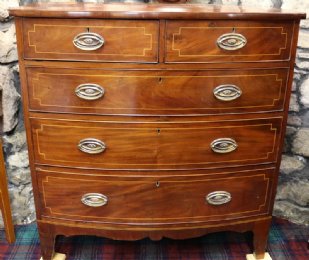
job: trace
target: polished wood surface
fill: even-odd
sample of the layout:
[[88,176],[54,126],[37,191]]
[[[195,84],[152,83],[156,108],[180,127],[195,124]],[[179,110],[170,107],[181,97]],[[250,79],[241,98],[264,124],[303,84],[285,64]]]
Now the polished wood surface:
[[[186,223],[197,224],[205,222],[219,222],[227,219],[231,220],[236,218],[268,214],[269,201],[267,194],[271,191],[274,172],[274,168],[248,171],[241,171],[219,174],[196,175],[196,171],[188,171],[181,177],[174,177],[165,172],[159,177],[143,177],[143,172],[139,172],[139,176],[134,177],[130,176],[126,177],[122,171],[115,173],[119,176],[103,176],[90,172],[83,174],[75,169],[74,173],[55,169],[45,170],[38,168],[40,200],[44,216],[75,220],[96,221],[104,223],[125,224],[141,224],[145,226],[177,224],[182,226]],[[80,200],[86,193],[99,193],[107,196],[108,200],[106,205],[98,207],[85,206]],[[225,191],[231,193],[231,201],[221,205],[211,205],[205,200],[208,194],[216,191]]]
[[8,190],[7,179],[5,165],[3,154],[2,139],[0,136],[0,208],[2,215],[4,226],[6,237],[8,243],[14,243],[15,241],[15,236],[14,227],[12,219],[12,215]]
[[67,236],[80,235],[92,235],[110,237],[116,240],[136,240],[149,237],[153,240],[159,240],[166,236],[173,239],[182,239],[202,236],[209,233],[223,231],[227,231],[244,232],[253,230],[255,225],[262,227],[263,223],[272,218],[269,216],[261,216],[260,218],[250,219],[245,219],[237,221],[221,221],[221,223],[210,223],[210,222],[192,225],[188,225],[184,228],[180,229],[177,226],[169,225],[164,228],[161,225],[160,230],[154,226],[153,228],[133,225],[102,225],[102,223],[90,222],[84,222],[58,219],[56,226],[50,218],[43,217],[43,219],[38,221],[39,230],[41,230],[45,238],[46,244],[50,244],[53,246],[55,235],[63,234]]
[[[194,168],[216,167],[241,165],[261,163],[276,162],[278,141],[280,135],[282,119],[278,118],[269,119],[238,121],[201,122],[155,123],[136,123],[132,121],[128,121],[113,123],[74,121],[59,120],[31,119],[35,159],[35,162],[39,164],[61,165],[77,167],[82,167],[116,169],[147,169]],[[102,141],[106,146],[106,150],[99,154],[88,154],[80,151],[77,147],[80,141],[88,138],[92,138]],[[231,138],[236,141],[238,146],[236,150],[225,154],[212,152],[211,143],[219,138]]]
[[[166,237],[178,239],[189,238],[224,230],[243,232],[252,231],[254,235],[254,251],[260,260],[264,255],[278,177],[292,83],[299,22],[306,15],[299,13],[285,13],[278,10],[258,11],[235,7],[187,4],[174,6],[162,4],[37,4],[10,10],[16,17],[16,23],[24,109],[30,161],[43,259],[52,259],[56,235],[99,235],[115,239],[135,240],[147,237],[156,240]],[[96,50],[79,50],[72,41],[81,33],[95,33],[94,40],[100,33],[105,43]],[[81,203],[81,197],[88,193],[102,193],[109,197],[107,205],[95,209]],[[232,200],[222,205],[208,205],[204,197],[214,191],[226,191],[221,199],[231,194]],[[81,93],[89,97],[95,92],[89,86],[98,85],[105,90],[98,100],[85,100],[75,94],[86,84]],[[222,96],[239,95],[230,101],[217,100],[213,93],[219,85]],[[84,152],[95,151],[98,147],[101,153],[89,154]],[[81,45],[93,42],[88,38]],[[88,138],[94,138],[96,142],[90,143]],[[127,31],[128,27],[137,29]]]
[[256,222],[253,229],[253,245],[255,250],[254,254],[257,260],[258,259],[263,259],[264,257],[267,244],[269,230],[271,225],[271,219],[266,219],[259,222]]
[[161,56],[159,56],[159,63],[133,63],[123,62],[119,63],[115,62],[97,62],[85,61],[81,62],[75,61],[48,61],[46,60],[39,62],[35,60],[23,60],[23,64],[28,68],[32,67],[37,68],[43,67],[46,68],[56,68],[79,69],[86,69],[93,70],[98,69],[121,70],[142,70],[146,72],[150,70],[175,70],[190,71],[211,70],[218,69],[216,70],[247,69],[266,69],[283,68],[290,69],[290,61],[285,60],[283,61],[254,62],[242,63],[199,63],[163,63],[164,55],[164,48],[161,43],[159,51]]
[[[184,71],[137,71],[123,70],[111,71],[106,69],[88,71],[82,70],[62,69],[31,68],[27,70],[30,102],[29,108],[33,111],[60,112],[90,114],[108,114],[115,115],[119,114],[136,115],[159,115],[210,114],[241,113],[271,111],[282,111],[287,84],[287,69],[252,70]],[[75,92],[77,87],[82,84],[97,84],[104,89],[104,95],[96,100],[86,100],[77,96]],[[223,101],[215,97],[214,90],[220,85],[235,85],[242,91],[241,96],[235,100]]]
[[[166,34],[166,62],[186,62],[190,63],[197,62],[239,62],[258,61],[281,60],[288,60],[290,57],[290,52],[294,23],[293,21],[283,22],[277,23],[273,22],[233,21],[167,21]],[[216,40],[221,36],[229,33],[235,33],[244,36],[247,41],[245,46],[237,50],[226,50],[219,47]]]
[[49,18],[53,17],[62,18],[103,18],[112,19],[116,18],[133,19],[210,19],[261,20],[285,20],[302,19],[306,17],[306,13],[300,13],[285,11],[278,9],[260,9],[253,7],[249,7],[226,5],[190,4],[177,4],[177,6],[173,7],[169,4],[157,4],[115,3],[111,4],[75,3],[38,3],[10,9],[10,14],[14,16],[29,17],[42,17]]
[[[91,60],[98,61],[137,62],[157,62],[158,56],[158,21],[138,21],[116,20],[108,20],[103,23],[99,20],[74,20],[55,19],[51,20],[37,19],[26,19],[23,24],[24,38],[24,59],[69,60]],[[78,35],[85,32],[96,33],[103,37],[104,41],[103,46],[96,50],[82,50],[77,48],[73,43],[74,38]]]

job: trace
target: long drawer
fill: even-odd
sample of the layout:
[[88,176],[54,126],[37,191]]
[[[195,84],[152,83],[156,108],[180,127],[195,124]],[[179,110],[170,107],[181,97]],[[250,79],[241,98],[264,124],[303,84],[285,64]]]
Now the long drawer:
[[29,109],[35,111],[102,114],[149,115],[208,114],[240,113],[270,111],[279,111],[283,109],[286,90],[288,73],[287,69],[230,70],[202,71],[120,71],[68,69],[27,68],[29,92]]
[[[225,169],[222,174],[196,175],[196,171],[188,171],[187,176],[179,177],[170,177],[168,171],[164,173],[168,176],[154,177],[124,177],[121,171],[117,172],[118,176],[108,176],[108,171],[105,176],[87,171],[50,168],[37,168],[38,185],[40,196],[40,203],[43,217],[62,218],[76,220],[104,222],[108,223],[145,224],[154,225],[196,223],[207,221],[219,221],[266,214],[269,210],[270,194],[272,188],[274,168],[232,172]],[[133,172],[134,175],[140,175],[140,172]]]
[[40,19],[31,18],[24,19],[23,26],[24,48],[24,59],[65,60],[79,60],[118,62],[158,62],[158,40],[159,30],[158,21],[110,20],[82,19]]
[[93,116],[88,122],[77,120],[47,119],[31,118],[33,146],[36,164],[44,164],[83,167],[121,169],[156,169],[216,167],[254,164],[259,163],[271,163],[276,161],[281,128],[282,118],[259,119],[253,120],[237,120],[209,122],[205,121],[195,122],[191,121],[177,122],[151,122],[121,121],[117,122],[101,121]]
[[294,23],[289,21],[273,22],[235,21],[168,21],[166,27],[166,62],[186,62],[190,63],[199,62],[247,62],[256,61],[260,62],[280,60],[289,60]]

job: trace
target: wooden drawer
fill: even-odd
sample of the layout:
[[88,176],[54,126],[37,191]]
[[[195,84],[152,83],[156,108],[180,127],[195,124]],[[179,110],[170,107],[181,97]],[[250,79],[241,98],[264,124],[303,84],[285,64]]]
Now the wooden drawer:
[[35,19],[25,19],[23,24],[24,48],[24,59],[69,60],[78,60],[121,62],[157,62],[158,58],[158,21],[139,21],[117,20],[73,19],[69,20],[63,19]]
[[[199,223],[205,221],[214,221],[229,220],[242,217],[266,214],[269,210],[270,194],[272,187],[274,169],[270,169],[230,172],[225,169],[224,174],[196,175],[196,171],[188,171],[187,176],[179,177],[170,177],[169,173],[165,172],[169,177],[140,177],[141,172],[131,172],[136,177],[123,177],[121,170],[116,173],[120,176],[109,176],[107,171],[105,176],[89,172],[81,171],[76,169],[60,171],[54,168],[37,169],[38,184],[40,196],[40,202],[43,216],[88,221],[97,221],[109,223],[122,223],[131,224],[146,223],[150,225],[165,224]],[[218,191],[220,191],[221,199],[215,196],[220,196]],[[81,201],[83,197],[85,204]]]
[[273,22],[235,21],[168,21],[166,28],[166,62],[186,62],[190,63],[197,62],[238,62],[261,61],[289,60],[294,23],[292,22]]
[[151,115],[166,114],[170,115],[185,114],[207,114],[230,113],[240,113],[283,110],[287,81],[287,69],[279,69],[215,71],[121,71],[63,69],[29,68],[27,72],[28,78],[30,110],[38,111],[80,113],[138,115],[136,114]]
[[131,121],[109,122],[96,121],[98,118],[89,118],[89,122],[74,120],[46,119],[31,118],[35,162],[39,164],[45,164],[82,167],[120,169],[156,169],[216,167],[254,164],[259,163],[270,163],[276,161],[282,118],[277,118],[254,120],[236,120],[212,122],[195,122],[191,121],[177,122],[141,122]]

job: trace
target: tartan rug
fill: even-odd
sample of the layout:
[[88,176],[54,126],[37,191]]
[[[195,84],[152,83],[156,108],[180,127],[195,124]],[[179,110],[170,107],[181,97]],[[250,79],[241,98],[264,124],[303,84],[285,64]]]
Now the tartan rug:
[[[56,251],[67,254],[67,260],[245,260],[245,255],[251,252],[252,236],[250,232],[244,234],[231,232],[221,232],[219,233],[209,234],[199,238],[184,240],[178,240],[164,239],[154,242],[148,239],[133,242],[123,241],[116,241],[104,238],[88,236],[78,236],[66,238],[62,236],[58,237],[56,244]],[[307,241],[309,238],[309,227],[301,226],[293,224],[285,220],[274,218],[269,236],[267,250],[274,260],[309,260],[309,252],[307,248]],[[7,244],[4,235],[4,231],[0,229],[0,260],[35,260],[40,259],[40,254],[39,241],[36,224],[15,226],[16,236],[16,242],[11,245]]]

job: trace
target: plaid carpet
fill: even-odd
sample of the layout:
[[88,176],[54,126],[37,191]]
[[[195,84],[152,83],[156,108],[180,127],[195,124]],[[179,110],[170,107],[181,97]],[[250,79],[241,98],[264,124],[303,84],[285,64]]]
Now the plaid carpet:
[[[181,240],[174,240],[166,239],[156,242],[145,239],[137,242],[117,241],[101,238],[86,236],[80,236],[67,238],[59,237],[56,244],[56,251],[64,253],[67,253],[67,260],[156,260],[244,260],[246,254],[251,252],[250,246],[252,237],[250,233],[241,234],[229,232],[222,232],[220,233],[210,234],[197,239]],[[274,260],[309,260],[309,252],[307,249],[307,240],[309,237],[309,227],[299,226],[284,220],[274,218],[269,238],[268,246],[267,250]],[[31,223],[31,225],[19,226],[15,227],[16,233],[16,243],[12,245],[7,244],[4,237],[4,231],[0,229],[0,260],[14,259],[21,260],[35,260],[40,258],[39,242],[36,225]]]

